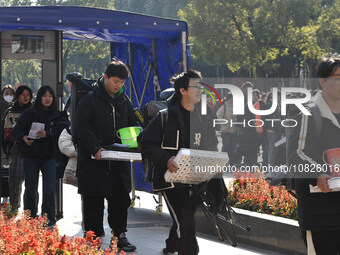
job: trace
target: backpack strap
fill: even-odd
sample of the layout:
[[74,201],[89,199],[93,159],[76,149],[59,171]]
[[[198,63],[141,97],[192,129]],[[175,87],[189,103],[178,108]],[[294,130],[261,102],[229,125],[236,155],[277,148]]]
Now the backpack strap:
[[161,120],[161,128],[163,136],[163,139],[161,140],[164,140],[164,132],[165,126],[168,120],[168,109],[166,108],[162,110],[160,110]]
[[95,92],[96,91],[92,90],[88,92],[91,96],[90,95],[91,101],[91,103],[94,109],[95,109],[96,105],[95,98]]
[[316,132],[317,136],[316,135],[317,141],[319,138],[321,133],[322,127],[322,118],[320,110],[318,106],[316,105],[312,105],[314,106],[310,107],[311,112],[314,123],[316,128]]

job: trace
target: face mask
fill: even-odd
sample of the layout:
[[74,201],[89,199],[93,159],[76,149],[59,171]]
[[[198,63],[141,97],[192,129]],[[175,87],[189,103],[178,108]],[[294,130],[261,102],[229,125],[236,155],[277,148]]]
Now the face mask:
[[13,98],[13,96],[11,95],[6,95],[5,97],[4,95],[4,100],[8,102],[8,103],[12,102]]

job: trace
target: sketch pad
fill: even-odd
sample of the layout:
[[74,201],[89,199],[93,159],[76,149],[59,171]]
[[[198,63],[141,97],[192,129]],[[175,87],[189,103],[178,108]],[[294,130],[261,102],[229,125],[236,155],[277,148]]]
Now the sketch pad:
[[171,173],[168,169],[164,176],[166,182],[170,182],[190,184],[198,184],[202,182],[207,181],[214,177],[217,173],[221,172],[226,165],[229,159],[227,153],[212,151],[197,150],[182,148],[175,157],[175,161],[179,168],[178,172]]

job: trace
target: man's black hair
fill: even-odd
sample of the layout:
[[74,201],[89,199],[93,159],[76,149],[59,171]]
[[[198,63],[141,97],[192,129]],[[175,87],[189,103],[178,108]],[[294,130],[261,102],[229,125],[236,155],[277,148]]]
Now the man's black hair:
[[42,101],[42,97],[44,96],[47,91],[52,95],[53,99],[52,104],[49,106],[48,111],[52,111],[57,110],[57,107],[55,94],[53,90],[50,86],[43,86],[38,90],[36,99],[33,107],[39,110],[40,112],[43,108]]
[[31,101],[33,97],[33,93],[31,89],[30,87],[29,89],[29,87],[25,85],[22,85],[18,87],[15,93],[15,101],[17,101],[20,95],[26,90],[29,92],[30,96],[30,101]]
[[326,55],[326,56],[321,58],[318,63],[316,69],[317,77],[320,78],[327,78],[332,75],[335,71],[337,67],[340,67],[340,55],[335,54],[331,54],[330,55]]
[[181,97],[180,89],[183,88],[186,90],[188,90],[190,79],[202,79],[201,73],[198,71],[189,69],[189,70],[178,75],[174,76],[170,79],[170,82],[174,84],[175,93],[172,99],[173,103],[175,101],[180,101],[182,96]]
[[126,65],[123,62],[119,60],[113,59],[107,66],[105,72],[104,72],[107,76],[108,78],[113,77],[117,77],[121,79],[126,80],[128,77],[128,69]]

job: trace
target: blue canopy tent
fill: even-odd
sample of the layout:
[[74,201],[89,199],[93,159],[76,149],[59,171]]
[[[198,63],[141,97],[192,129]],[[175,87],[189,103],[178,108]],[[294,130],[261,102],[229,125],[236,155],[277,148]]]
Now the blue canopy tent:
[[[153,99],[157,99],[160,91],[170,87],[169,79],[172,75],[188,68],[190,59],[190,53],[188,43],[188,28],[186,22],[172,19],[162,18],[127,12],[83,7],[61,6],[31,6],[27,7],[0,7],[0,32],[12,30],[53,30],[59,32],[58,43],[62,46],[62,39],[77,40],[104,41],[111,43],[111,57],[117,57],[127,63],[130,69],[131,77],[128,82],[127,91],[136,106],[140,108],[147,102]],[[150,191],[152,190],[151,185],[143,182],[143,172],[141,166],[136,166],[136,189]],[[57,95],[62,96],[62,83],[63,77],[61,65],[62,61],[61,46],[57,55],[59,68],[57,86]],[[67,70],[73,72],[78,70]]]

